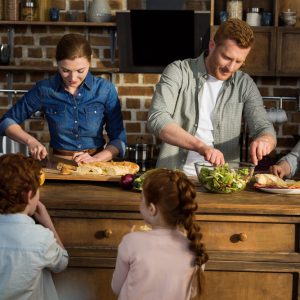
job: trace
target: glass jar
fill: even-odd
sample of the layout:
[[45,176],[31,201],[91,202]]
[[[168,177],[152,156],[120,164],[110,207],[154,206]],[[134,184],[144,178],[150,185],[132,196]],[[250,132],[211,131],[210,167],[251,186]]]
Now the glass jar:
[[243,16],[243,1],[241,0],[228,0],[227,3],[227,8],[228,18],[237,18],[242,20]]
[[21,6],[21,20],[26,21],[31,21],[35,20],[35,9],[36,11],[35,2],[33,1],[28,1],[24,0],[26,1],[22,1]]
[[250,8],[247,13],[246,18],[246,22],[251,26],[261,26],[261,12],[262,10],[258,8]]

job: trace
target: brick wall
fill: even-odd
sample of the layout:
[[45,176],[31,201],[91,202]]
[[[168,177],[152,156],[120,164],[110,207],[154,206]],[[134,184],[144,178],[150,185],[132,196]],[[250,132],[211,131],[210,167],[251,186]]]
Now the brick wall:
[[[299,107],[298,98],[300,91],[300,79],[296,77],[261,77],[255,79],[258,86],[262,95],[263,96],[286,97],[295,97],[297,100],[284,100],[282,105],[287,114],[288,120],[287,122],[280,124],[275,123],[275,127],[277,134],[278,141],[277,142],[277,153],[285,153],[294,146],[299,139],[300,130],[299,129],[300,114]],[[280,101],[270,100],[265,100],[264,102],[267,109],[274,108],[278,107]]]
[[[92,45],[94,54],[91,67],[118,67],[118,58],[112,65],[110,46],[110,33],[108,29],[102,28],[96,28],[41,26],[16,26],[14,37],[14,57],[12,63],[20,66],[29,64],[33,66],[54,66],[53,58],[56,44],[62,35],[69,32],[78,32],[86,35]],[[111,79],[115,84],[119,94],[129,144],[135,143],[142,136],[144,143],[157,143],[156,139],[146,131],[146,125],[147,113],[156,84],[159,79],[159,74],[114,74],[110,76],[95,71],[94,74]],[[288,122],[279,125],[275,125],[278,136],[278,146],[274,155],[279,155],[290,150],[299,138],[300,132],[299,128],[300,114],[298,110],[298,102],[294,100],[284,100],[283,106],[288,116]],[[263,96],[287,96],[298,97],[300,90],[300,78],[294,78],[256,77],[255,80]],[[3,69],[0,73],[0,89],[7,88],[8,75],[13,77],[12,89],[28,89],[38,80],[49,76],[51,72],[36,71],[32,72],[26,71],[8,72]],[[32,119],[25,122],[24,128],[46,144],[50,141],[46,121],[38,119]],[[84,14],[85,1],[52,0],[55,6],[60,7],[63,14],[71,9],[82,10]],[[6,94],[0,92],[0,116],[18,99],[19,95],[8,98]],[[125,9],[126,5],[124,0],[111,0],[110,4],[114,12],[118,9]],[[8,27],[0,26],[0,43],[7,43],[7,33]],[[264,102],[267,108],[276,107],[276,100],[269,100]]]

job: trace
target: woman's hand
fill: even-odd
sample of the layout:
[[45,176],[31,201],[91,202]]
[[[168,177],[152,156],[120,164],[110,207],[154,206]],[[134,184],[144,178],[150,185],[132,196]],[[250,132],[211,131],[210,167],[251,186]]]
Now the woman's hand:
[[99,158],[98,160],[89,154],[90,153],[85,152],[81,151],[83,152],[77,152],[74,154],[73,154],[72,158],[77,164],[82,163],[86,163],[99,161]]
[[284,161],[280,161],[279,163],[274,165],[270,167],[270,172],[275,175],[281,178],[288,176],[291,172],[291,170],[290,166],[288,162],[283,160]]
[[36,140],[34,140],[28,143],[28,148],[31,155],[34,159],[39,160],[43,160],[48,154],[46,147]]
[[104,161],[109,161],[111,160],[119,154],[119,151],[115,146],[111,145],[107,145],[105,149],[97,153],[92,156],[89,153],[82,151],[74,153],[72,159],[77,163],[86,163]]

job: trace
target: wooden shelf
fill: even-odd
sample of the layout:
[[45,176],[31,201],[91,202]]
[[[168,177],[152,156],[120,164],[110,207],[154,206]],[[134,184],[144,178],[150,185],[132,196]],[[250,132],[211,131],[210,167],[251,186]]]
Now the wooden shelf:
[[103,27],[116,28],[116,23],[114,22],[66,22],[68,21],[64,22],[58,21],[60,22],[48,21],[0,21],[0,25],[7,25],[18,26],[22,25],[31,26],[75,26],[96,27]]
[[[18,72],[22,71],[41,72],[55,72],[57,69],[57,67],[45,66],[26,66],[22,65],[18,66],[14,65],[0,65],[0,71]],[[118,73],[120,69],[116,68],[90,68],[90,70],[93,74],[93,72],[102,73]]]

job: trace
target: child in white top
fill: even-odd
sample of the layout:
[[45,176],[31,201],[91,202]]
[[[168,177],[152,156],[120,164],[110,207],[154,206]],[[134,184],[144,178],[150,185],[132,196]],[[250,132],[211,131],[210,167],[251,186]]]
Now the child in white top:
[[[156,169],[149,172],[143,183],[142,200],[140,207],[140,211],[146,223],[151,224],[152,230],[145,232],[133,232],[124,236],[119,246],[116,265],[112,280],[112,288],[115,294],[119,295],[118,300],[134,300],[138,299],[147,300],[159,299],[164,300],[176,300],[199,299],[203,286],[203,266],[208,258],[201,240],[202,236],[199,225],[195,221],[195,213],[197,206],[195,201],[196,193],[195,188],[183,172],[164,169]],[[181,224],[186,231],[187,235],[183,234],[179,229]]]
[[[38,299],[49,300],[54,300],[58,299],[57,293],[52,279],[50,271],[59,272],[65,269],[68,263],[68,255],[56,231],[46,208],[39,200],[40,173],[41,169],[39,162],[30,157],[26,157],[19,153],[17,154],[7,154],[0,157],[0,268],[0,299],[6,300],[10,299],[27,300],[34,300]],[[40,223],[36,225],[35,220]]]

